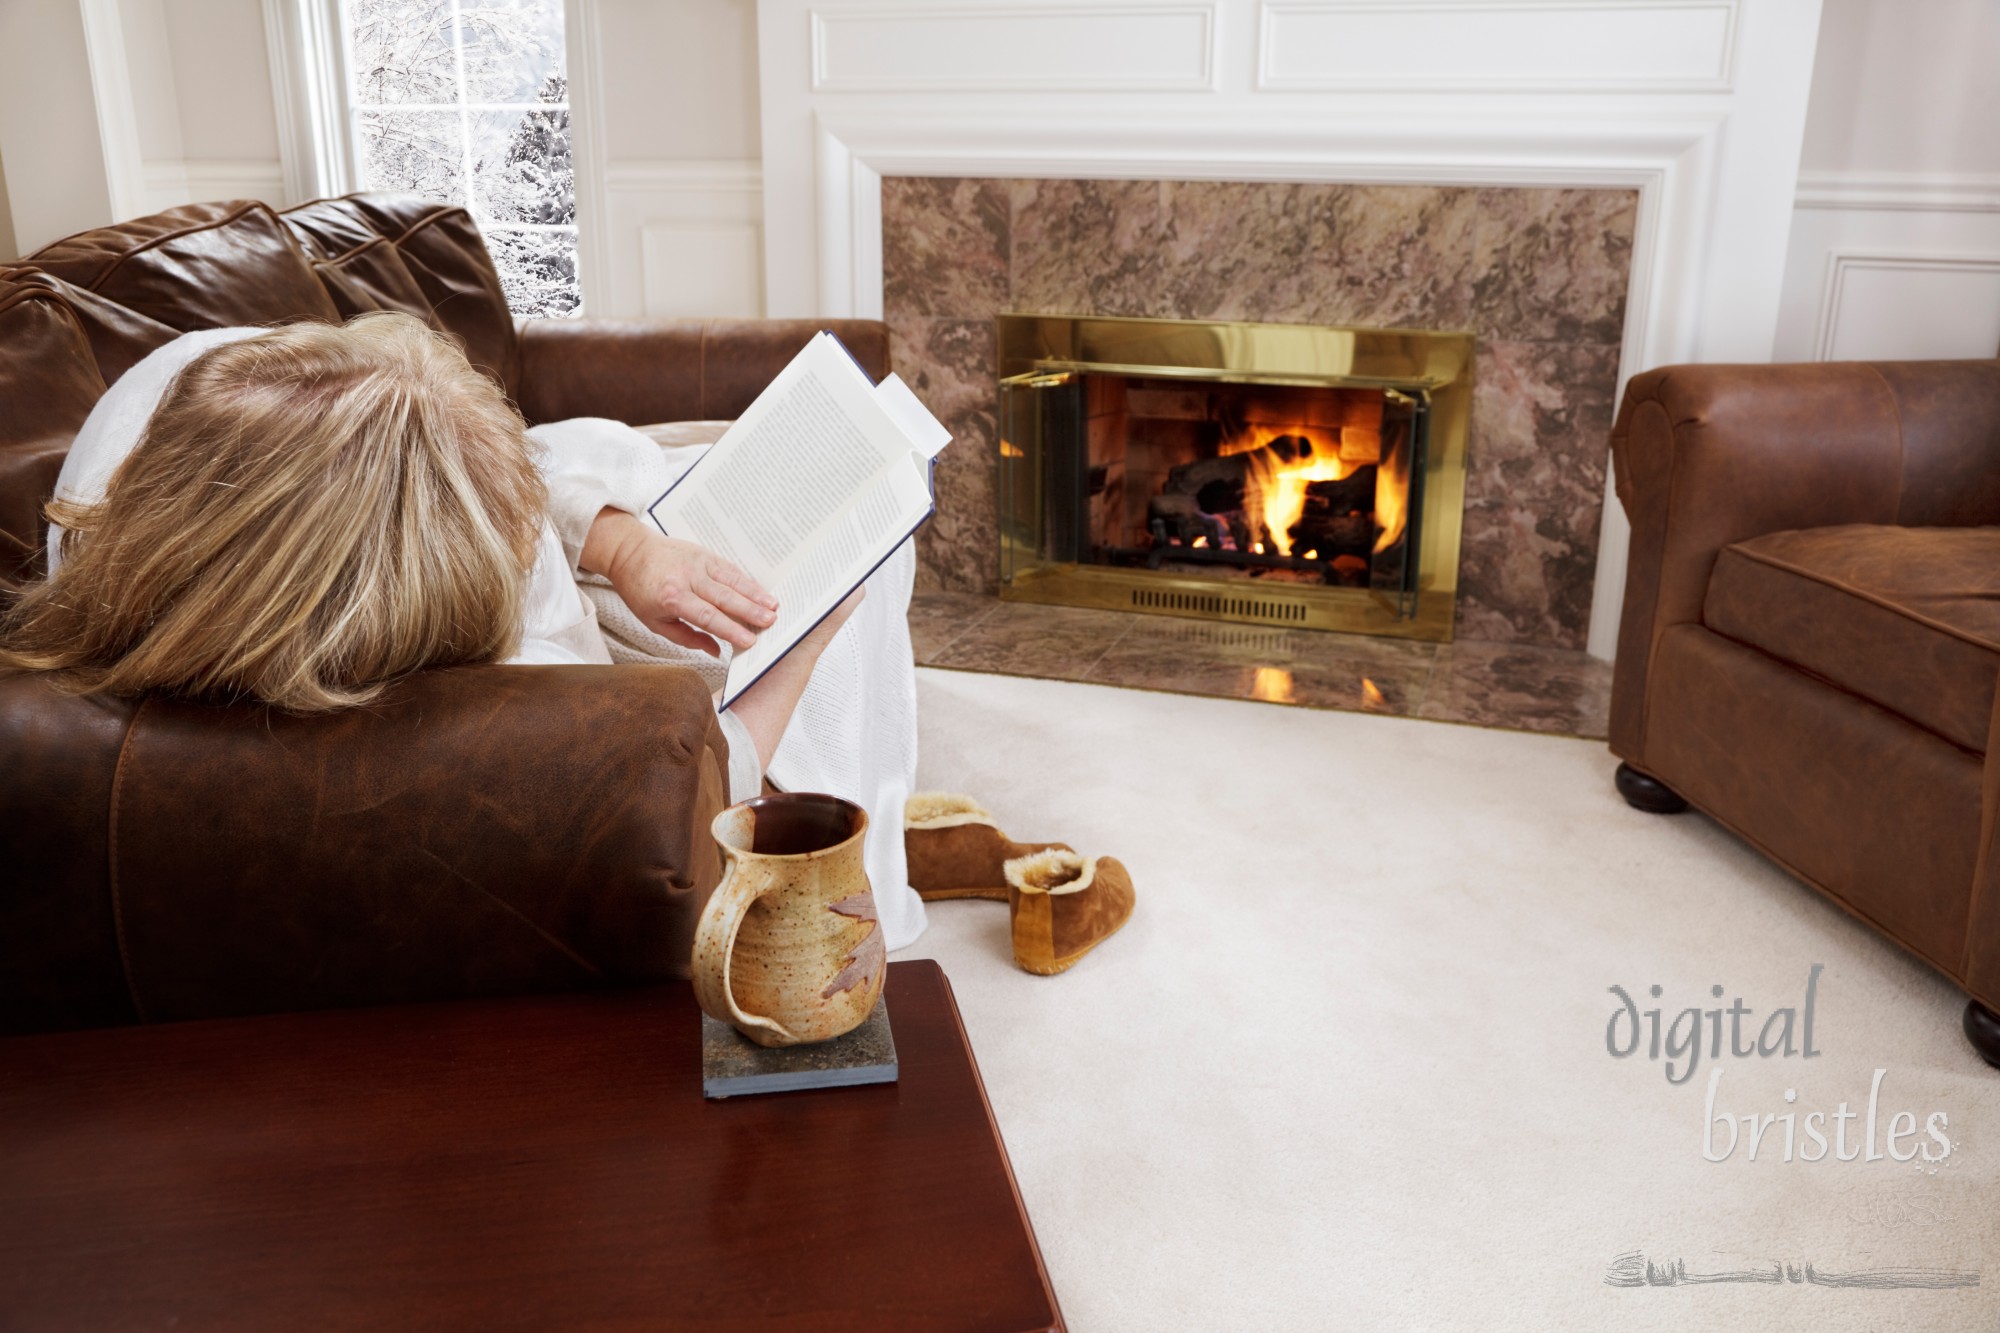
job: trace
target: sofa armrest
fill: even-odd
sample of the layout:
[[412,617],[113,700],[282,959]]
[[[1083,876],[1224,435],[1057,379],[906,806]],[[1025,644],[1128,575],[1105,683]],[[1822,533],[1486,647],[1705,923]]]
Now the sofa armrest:
[[721,871],[708,823],[727,803],[727,750],[705,685],[681,667],[482,667],[425,672],[397,685],[375,706],[306,718],[252,706],[77,698],[33,675],[0,680],[0,1032],[555,990],[685,977],[697,917]]
[[1629,382],[1614,429],[1612,443],[1617,492],[1633,526],[1611,709],[1613,751],[1643,767],[1645,691],[1651,648],[1665,628],[1699,621],[1710,573],[1720,551],[1731,544],[1773,532],[1857,523],[1911,526],[1967,526],[2000,522],[2000,361],[1673,366],[1647,372]]
[[890,370],[887,325],[875,320],[718,320],[698,321],[534,319],[521,325],[519,405],[531,424],[585,416],[606,417],[637,425],[674,421],[735,418],[817,332],[826,328],[840,338],[872,378],[879,379]]

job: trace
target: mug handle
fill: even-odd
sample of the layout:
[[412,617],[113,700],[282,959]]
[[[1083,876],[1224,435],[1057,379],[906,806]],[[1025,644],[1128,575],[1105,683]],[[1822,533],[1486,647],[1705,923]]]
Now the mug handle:
[[726,868],[722,879],[705,905],[697,926],[690,974],[699,1007],[711,1017],[746,1031],[752,1028],[776,1035],[788,1044],[797,1044],[797,1039],[785,1026],[771,1019],[746,1012],[736,1003],[731,986],[730,967],[736,942],[747,911],[762,894],[747,877],[738,875],[738,857],[725,848]]

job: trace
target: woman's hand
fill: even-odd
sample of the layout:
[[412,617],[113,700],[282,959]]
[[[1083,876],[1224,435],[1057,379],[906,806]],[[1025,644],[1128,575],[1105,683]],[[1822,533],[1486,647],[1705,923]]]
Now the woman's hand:
[[605,576],[635,615],[650,629],[673,642],[719,656],[718,639],[740,650],[750,647],[775,618],[777,600],[739,567],[695,544],[666,537],[648,523],[619,509],[603,508],[590,528],[580,562],[582,569]]

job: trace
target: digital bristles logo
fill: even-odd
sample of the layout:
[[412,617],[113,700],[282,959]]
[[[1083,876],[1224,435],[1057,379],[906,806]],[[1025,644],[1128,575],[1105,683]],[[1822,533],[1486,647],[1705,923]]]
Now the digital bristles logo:
[[[1709,987],[1710,1006],[1644,1005],[1620,984],[1607,988],[1617,1002],[1604,1026],[1605,1049],[1617,1061],[1640,1056],[1661,1066],[1666,1081],[1677,1088],[1689,1085],[1706,1062],[1708,1070],[1699,1147],[1705,1162],[1849,1163],[1902,1165],[1935,1176],[1961,1147],[1951,1136],[1951,1118],[1944,1109],[1920,1110],[1896,1105],[1885,1068],[1874,1068],[1864,1101],[1856,1090],[1829,1108],[1826,1091],[1785,1087],[1781,1109],[1743,1111],[1724,1103],[1725,1060],[1818,1060],[1822,1055],[1816,1008],[1823,965],[1813,964],[1798,1002],[1760,1012],[1738,995],[1723,1007],[1724,986]],[[1691,1264],[1680,1256],[1655,1259],[1637,1249],[1614,1256],[1602,1277],[1604,1285],[1621,1288],[1681,1288],[1750,1284],[1793,1289],[1828,1288],[1940,1291],[1981,1286],[1979,1270],[1926,1266],[1853,1266],[1782,1257]],[[1899,1207],[1937,1202],[1913,1197],[1900,1185],[1892,1196]],[[1663,986],[1650,985],[1642,993],[1655,1002],[1665,999]]]
[[[1648,1061],[1661,1063],[1666,1081],[1677,1086],[1688,1083],[1705,1060],[1710,1063],[1701,1136],[1703,1160],[1723,1163],[1742,1152],[1741,1160],[1815,1163],[1825,1161],[1904,1164],[1934,1174],[1956,1151],[1946,1110],[1897,1107],[1885,1087],[1888,1070],[1875,1068],[1864,1102],[1858,1094],[1827,1109],[1825,1098],[1808,1097],[1802,1105],[1799,1087],[1785,1088],[1783,1108],[1740,1114],[1726,1106],[1723,1092],[1725,1040],[1729,1059],[1816,1059],[1822,1055],[1815,1030],[1817,990],[1824,965],[1814,963],[1806,980],[1802,1004],[1777,1007],[1761,1015],[1737,995],[1727,1007],[1685,1007],[1664,1020],[1667,1010],[1657,1005],[1643,1008],[1621,984],[1607,988],[1619,1001],[1606,1022],[1604,1044],[1612,1058],[1624,1060],[1644,1052]],[[1654,1001],[1663,998],[1663,987],[1654,984],[1645,990]],[[1720,983],[1711,987],[1710,998],[1720,1002],[1726,991]]]

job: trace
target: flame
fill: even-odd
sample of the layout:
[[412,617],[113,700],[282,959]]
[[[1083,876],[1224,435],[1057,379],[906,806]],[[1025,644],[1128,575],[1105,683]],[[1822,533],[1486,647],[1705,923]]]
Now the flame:
[[1400,440],[1387,450],[1378,467],[1375,504],[1377,524],[1381,531],[1374,547],[1375,552],[1386,550],[1402,537],[1406,525],[1409,490],[1409,460],[1407,443]]
[[[1307,486],[1314,481],[1345,480],[1370,462],[1341,459],[1339,430],[1308,426],[1275,426],[1256,424],[1221,445],[1221,455],[1251,454],[1245,489],[1245,515],[1258,515],[1278,553],[1292,555],[1291,529],[1304,512]],[[1406,451],[1400,442],[1379,460],[1375,498],[1375,517],[1380,533],[1373,549],[1380,553],[1401,538],[1407,520],[1408,472]],[[1311,443],[1312,457],[1285,461],[1267,446],[1283,436],[1301,438]],[[1251,548],[1260,555],[1265,548],[1261,541]],[[1307,551],[1304,558],[1317,558],[1317,552]]]
[[1362,693],[1366,706],[1378,708],[1385,706],[1385,699],[1381,690],[1371,679],[1364,677],[1362,681]]
[[1293,691],[1293,676],[1287,668],[1259,667],[1255,669],[1255,676],[1252,688],[1252,697],[1257,700],[1281,703],[1295,703]]
[[[1290,529],[1304,512],[1306,487],[1313,481],[1346,479],[1364,464],[1340,459],[1337,432],[1309,427],[1276,427],[1256,424],[1221,446],[1221,455],[1251,454],[1246,480],[1244,512],[1259,515],[1273,545],[1282,554],[1291,555]],[[1287,462],[1266,447],[1272,442],[1285,435],[1306,439],[1312,447],[1312,457]]]
[[1000,443],[1000,452],[1003,457],[1016,458],[1026,457],[1025,451],[1009,441],[1003,439]]

